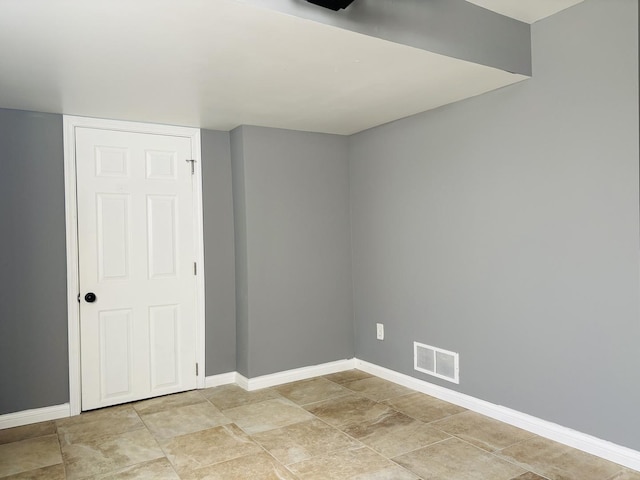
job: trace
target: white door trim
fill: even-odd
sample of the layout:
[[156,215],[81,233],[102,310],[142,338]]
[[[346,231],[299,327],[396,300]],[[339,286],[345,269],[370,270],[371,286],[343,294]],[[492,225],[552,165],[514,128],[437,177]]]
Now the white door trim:
[[199,365],[197,380],[197,388],[205,388],[205,296],[202,185],[201,150],[200,130],[195,128],[110,120],[64,115],[63,119],[64,145],[65,201],[67,275],[68,331],[70,400],[69,405],[70,415],[78,415],[81,411],[81,390],[79,310],[78,296],[79,292],[78,232],[77,223],[76,171],[75,153],[75,128],[82,127],[142,133],[177,136],[191,138],[192,156],[195,161],[194,195],[195,247],[198,272],[196,279],[196,360]]

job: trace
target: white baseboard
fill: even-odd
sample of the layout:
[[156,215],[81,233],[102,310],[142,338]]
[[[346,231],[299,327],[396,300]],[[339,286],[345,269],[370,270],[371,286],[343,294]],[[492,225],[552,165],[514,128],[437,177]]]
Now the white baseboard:
[[355,359],[346,359],[312,366],[289,370],[272,374],[256,377],[248,379],[238,373],[237,384],[246,390],[251,391],[315,377],[348,370],[355,368]]
[[238,376],[237,372],[226,372],[228,373],[214,375],[205,377],[205,388],[209,388],[214,387],[231,384],[238,384],[237,377]]
[[[205,384],[206,388],[235,383],[246,390],[251,391],[356,368],[381,378],[460,406],[536,434],[630,468],[640,471],[640,452],[572,429],[464,394],[361,360],[354,358],[290,370],[248,379],[237,372],[230,372],[206,377]],[[59,405],[0,415],[0,429],[15,427],[70,416],[70,404]]]
[[46,421],[53,420],[70,416],[70,408],[69,403],[65,404],[40,408],[21,411],[13,413],[0,415],[0,429],[4,429],[9,428]]
[[457,405],[558,442],[597,456],[632,469],[640,471],[640,452],[590,435],[501,406],[497,405],[400,373],[361,360],[355,359],[355,368],[384,379]]

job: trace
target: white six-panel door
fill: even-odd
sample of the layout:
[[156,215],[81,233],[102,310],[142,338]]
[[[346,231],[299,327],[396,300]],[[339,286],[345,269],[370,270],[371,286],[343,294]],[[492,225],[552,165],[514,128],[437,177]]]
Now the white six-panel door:
[[[190,138],[90,128],[75,128],[79,262],[82,410],[86,410],[196,388],[196,285],[194,271],[195,252],[192,165],[187,160],[191,158],[192,147]],[[95,302],[87,296],[91,293],[95,294]]]

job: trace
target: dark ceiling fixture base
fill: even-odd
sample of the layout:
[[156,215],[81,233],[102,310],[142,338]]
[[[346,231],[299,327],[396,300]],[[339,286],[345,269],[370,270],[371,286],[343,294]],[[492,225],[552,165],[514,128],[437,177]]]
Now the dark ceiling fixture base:
[[343,9],[349,6],[354,0],[307,0],[307,2],[327,8],[336,11]]

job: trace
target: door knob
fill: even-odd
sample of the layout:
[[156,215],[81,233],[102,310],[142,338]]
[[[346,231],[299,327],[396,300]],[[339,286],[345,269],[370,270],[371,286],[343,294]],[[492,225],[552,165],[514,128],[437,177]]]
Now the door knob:
[[95,294],[93,292],[89,292],[84,297],[86,302],[91,303],[95,302],[97,298]]

